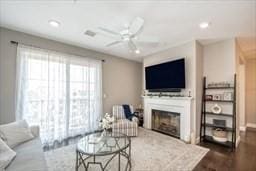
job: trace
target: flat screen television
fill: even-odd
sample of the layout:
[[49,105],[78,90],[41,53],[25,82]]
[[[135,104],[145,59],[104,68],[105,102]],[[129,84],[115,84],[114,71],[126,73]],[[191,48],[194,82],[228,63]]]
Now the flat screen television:
[[146,67],[145,69],[146,89],[151,92],[165,92],[180,91],[185,88],[185,81],[186,83],[185,76],[185,58],[181,58],[183,59],[180,59],[168,62],[155,65]]

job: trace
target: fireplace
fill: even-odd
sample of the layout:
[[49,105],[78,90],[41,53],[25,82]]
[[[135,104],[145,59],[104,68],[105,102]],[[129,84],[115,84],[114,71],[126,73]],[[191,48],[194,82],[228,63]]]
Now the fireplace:
[[166,134],[173,136],[173,137],[180,138],[180,114],[178,113],[166,111],[152,109],[152,130]]

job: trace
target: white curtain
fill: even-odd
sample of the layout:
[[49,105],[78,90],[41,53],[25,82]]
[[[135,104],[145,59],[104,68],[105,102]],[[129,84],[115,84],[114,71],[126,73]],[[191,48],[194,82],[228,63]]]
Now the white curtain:
[[16,104],[16,119],[26,119],[30,125],[39,125],[42,142],[46,145],[50,145],[56,141],[61,141],[66,138],[92,131],[98,128],[98,120],[100,119],[102,112],[102,97],[101,88],[102,82],[101,73],[102,65],[101,61],[97,60],[60,53],[21,45],[19,45],[17,51]]

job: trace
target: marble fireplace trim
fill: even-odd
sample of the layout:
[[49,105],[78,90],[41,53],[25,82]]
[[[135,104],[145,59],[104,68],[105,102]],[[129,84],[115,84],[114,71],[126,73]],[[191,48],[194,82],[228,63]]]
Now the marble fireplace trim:
[[180,139],[186,142],[191,142],[195,141],[194,134],[194,129],[193,129],[195,125],[194,121],[195,121],[193,114],[192,107],[192,100],[194,99],[187,97],[174,97],[170,98],[166,97],[144,97],[144,127],[148,129],[151,129],[152,119],[152,109],[160,110],[165,111],[171,112],[175,112],[180,114]]

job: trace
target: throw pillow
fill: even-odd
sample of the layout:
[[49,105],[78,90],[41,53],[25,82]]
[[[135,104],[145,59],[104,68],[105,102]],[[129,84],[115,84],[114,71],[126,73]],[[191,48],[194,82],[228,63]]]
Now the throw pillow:
[[5,141],[8,146],[12,148],[18,145],[23,142],[33,139],[34,137],[26,121],[24,120],[20,120],[22,121],[19,121],[3,125],[0,125],[0,137]]
[[126,119],[132,120],[133,114],[131,113],[130,106],[125,104],[123,106],[122,104],[124,112]]
[[16,155],[16,152],[15,152],[9,147],[8,146],[0,137],[0,170],[3,170],[9,165]]

